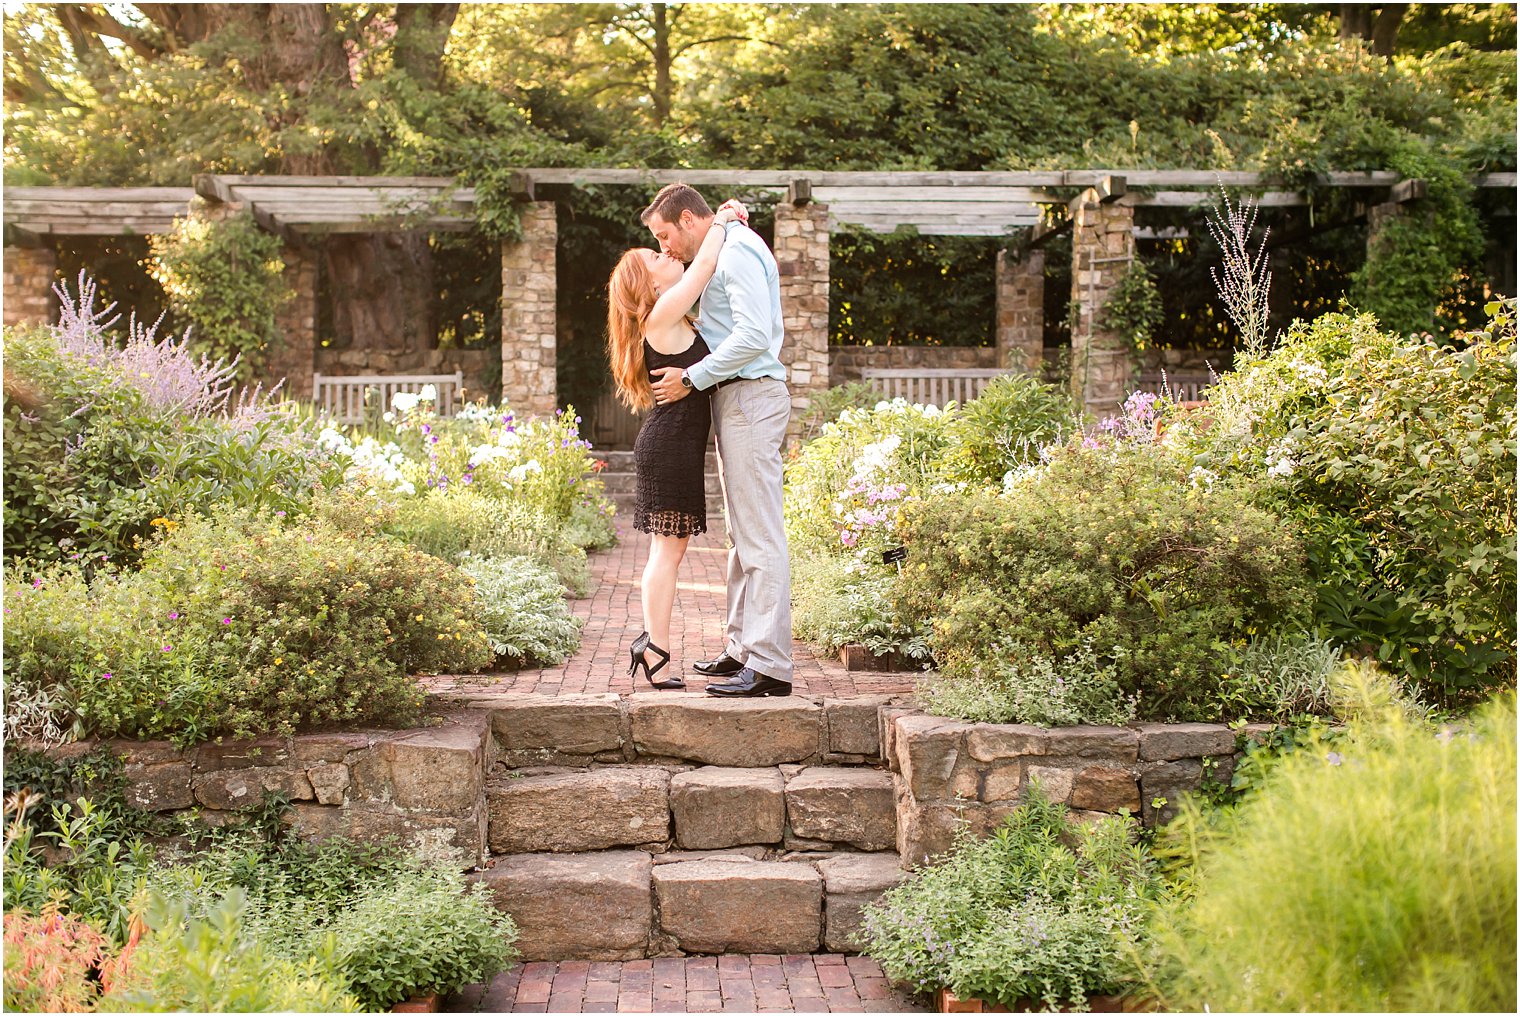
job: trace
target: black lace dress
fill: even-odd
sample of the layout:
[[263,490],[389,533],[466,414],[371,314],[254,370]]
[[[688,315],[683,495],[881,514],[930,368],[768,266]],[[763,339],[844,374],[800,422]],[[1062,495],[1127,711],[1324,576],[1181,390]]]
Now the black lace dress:
[[[688,537],[706,532],[705,457],[710,445],[710,391],[692,391],[677,402],[653,407],[646,416],[634,443],[636,486],[634,529],[661,536]],[[661,367],[689,367],[708,355],[709,350],[699,333],[687,349],[677,354],[661,354],[644,342],[645,365],[651,372]]]

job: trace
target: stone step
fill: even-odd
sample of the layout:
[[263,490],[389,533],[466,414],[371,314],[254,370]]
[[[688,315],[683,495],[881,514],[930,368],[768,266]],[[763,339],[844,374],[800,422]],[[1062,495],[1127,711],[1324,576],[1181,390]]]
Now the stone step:
[[766,861],[735,852],[692,859],[633,850],[610,850],[598,852],[522,854],[499,859],[477,878],[487,885],[497,906],[512,917],[519,930],[517,945],[524,960],[622,960],[696,953],[804,954],[823,948],[835,952],[858,952],[862,908],[904,877],[895,853],[837,854],[813,860]]
[[668,768],[656,765],[610,765],[597,768],[553,770],[514,770],[492,778],[486,786],[487,841],[492,854],[569,853],[633,846],[657,854],[671,849],[704,850],[757,846],[771,850],[828,852],[840,849],[883,851],[895,848],[897,837],[893,775],[883,770],[857,766],[785,766],[746,768],[716,766]]

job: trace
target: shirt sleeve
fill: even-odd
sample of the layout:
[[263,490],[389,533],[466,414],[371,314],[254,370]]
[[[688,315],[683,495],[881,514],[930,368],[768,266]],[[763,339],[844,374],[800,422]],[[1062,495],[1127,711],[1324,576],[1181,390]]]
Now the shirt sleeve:
[[770,293],[766,278],[766,267],[759,254],[745,245],[732,251],[733,256],[720,261],[717,274],[726,291],[735,325],[728,336],[707,336],[710,342],[716,340],[716,344],[709,355],[687,369],[686,373],[694,388],[704,390],[735,376],[750,362],[770,351],[772,333],[767,321],[770,315]]

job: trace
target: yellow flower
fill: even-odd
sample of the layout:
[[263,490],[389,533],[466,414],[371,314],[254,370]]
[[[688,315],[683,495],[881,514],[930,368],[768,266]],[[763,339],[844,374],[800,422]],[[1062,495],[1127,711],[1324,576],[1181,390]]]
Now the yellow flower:
[[418,614],[415,618],[416,621],[420,622],[424,620],[424,614]]
[[277,666],[283,664],[283,657],[277,657],[273,663]]

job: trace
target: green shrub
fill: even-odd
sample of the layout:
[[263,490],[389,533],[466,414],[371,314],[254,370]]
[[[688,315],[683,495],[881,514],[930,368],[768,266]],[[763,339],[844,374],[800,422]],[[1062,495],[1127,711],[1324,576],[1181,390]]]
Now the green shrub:
[[883,401],[880,391],[870,382],[856,381],[832,387],[811,397],[807,411],[798,419],[801,429],[800,442],[804,446],[819,434],[825,425],[836,420],[845,410],[867,409]]
[[6,554],[12,558],[129,563],[136,559],[139,543],[153,533],[151,521],[223,503],[298,512],[314,491],[338,484],[342,472],[318,447],[316,426],[293,404],[246,401],[229,413],[227,369],[194,361],[183,346],[135,326],[120,349],[99,320],[78,314],[52,329],[5,333],[8,397],[13,384],[25,389],[25,396],[6,398],[4,481]]
[[1278,519],[1252,506],[1244,494],[1218,485],[1212,491],[1190,482],[1187,466],[1157,446],[1122,442],[1109,447],[1068,449],[1018,478],[1004,494],[982,490],[924,500],[905,509],[904,539],[909,550],[903,605],[911,617],[932,618],[934,655],[950,678],[995,674],[1013,644],[1066,670],[1080,646],[1092,646],[1094,667],[1114,666],[1122,695],[1136,698],[1138,715],[1150,719],[1220,719],[1222,711],[1221,688],[1233,644],[1279,630],[1301,630],[1307,620],[1308,592],[1299,545]]
[[263,377],[272,347],[284,345],[276,319],[278,309],[296,295],[283,277],[282,239],[257,225],[251,212],[222,221],[193,218],[177,219],[171,232],[149,236],[152,271],[176,313],[194,323],[193,344],[215,358],[239,361],[239,376],[245,383]]
[[1514,1011],[1516,1004],[1516,719],[1513,693],[1506,692],[1459,726],[1433,730],[1387,702],[1359,713],[1351,733],[1330,751],[1298,751],[1281,760],[1253,795],[1202,837],[1194,892],[1168,904],[1158,925],[1157,985],[1169,1007],[1223,1011]]
[[156,898],[148,905],[147,918],[151,931],[128,958],[115,986],[100,1001],[102,1011],[131,1012],[189,1011],[194,1012],[362,1012],[357,1001],[313,959],[301,964],[279,957],[260,940],[247,934],[244,926],[245,902],[241,891],[235,891],[200,917],[191,917],[188,906]]
[[582,622],[572,615],[565,602],[563,588],[554,574],[527,557],[465,558],[460,570],[472,580],[481,609],[476,619],[488,638],[488,643],[498,658],[505,657],[518,666],[533,662],[550,665],[562,663],[579,648]]
[[1135,700],[1122,694],[1113,663],[1099,660],[1090,643],[1082,644],[1058,666],[1051,658],[1016,644],[1000,644],[1001,658],[951,675],[941,674],[920,686],[918,696],[923,707],[932,714],[985,723],[1031,723],[1043,726],[1090,724],[1126,724],[1135,718]]
[[155,890],[185,906],[192,916],[211,915],[225,899],[246,893],[246,929],[274,955],[296,964],[312,962],[333,981],[347,985],[369,1011],[382,1010],[412,995],[449,992],[470,983],[484,982],[508,963],[517,931],[512,921],[495,907],[484,884],[467,885],[456,860],[424,858],[401,851],[393,843],[369,844],[334,838],[315,845],[291,839],[261,843],[239,836],[181,865],[166,867],[155,873]]
[[1298,715],[1329,715],[1332,705],[1330,677],[1340,661],[1340,652],[1330,641],[1304,635],[1277,634],[1253,639],[1237,652],[1221,690],[1226,715],[1252,716],[1283,721]]
[[850,560],[826,555],[808,555],[792,562],[792,595],[794,634],[834,655],[846,644],[860,644],[875,655],[901,654],[904,658],[928,664],[927,629],[902,623],[900,612],[894,607],[898,577],[891,571],[864,574],[850,569]]
[[66,688],[83,729],[96,736],[168,737],[183,745],[223,734],[245,736],[337,722],[405,721],[414,718],[424,696],[410,674],[479,670],[492,660],[485,634],[474,622],[480,604],[456,568],[375,533],[344,531],[325,518],[290,520],[277,515],[230,508],[211,517],[189,516],[146,552],[141,572],[99,577],[89,589],[76,572],[55,568],[11,600],[4,633],[7,679],[23,687]]
[[1049,803],[1037,788],[990,838],[959,840],[950,853],[918,871],[865,909],[865,951],[880,963],[887,976],[925,990],[943,986],[961,994],[1010,1005],[1021,1000],[1039,1000],[1053,1007],[1067,1002],[1083,1006],[1089,993],[1111,993],[1120,988],[1128,970],[1122,957],[1139,936],[1146,905],[1160,889],[1146,849],[1131,843],[1131,820],[1112,816],[1090,824],[1068,824],[1065,806]]
[[[400,880],[388,888],[367,894],[352,907],[336,913],[327,931],[337,939],[336,965],[359,998],[371,1009],[387,1007],[416,994],[446,993],[468,984],[486,981],[508,964],[516,934],[512,920],[497,910],[484,883],[477,883],[467,889],[458,871],[435,871],[419,877]],[[397,915],[406,915],[406,921],[397,921]]]
[[524,505],[458,487],[444,491],[431,490],[414,498],[402,498],[395,503],[394,512],[382,521],[385,531],[426,553],[456,564],[464,553],[475,558],[530,556],[552,569],[574,596],[586,596],[591,581],[585,551],[575,544],[563,526],[555,520]]
[[944,467],[948,480],[1000,484],[1009,472],[1038,460],[1042,447],[1059,442],[1078,425],[1078,414],[1067,392],[1025,375],[1015,374],[994,378],[977,398],[966,403],[947,423],[947,437],[950,443]]

